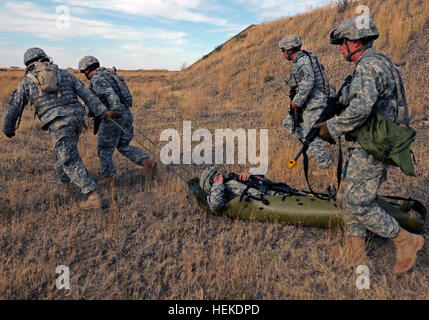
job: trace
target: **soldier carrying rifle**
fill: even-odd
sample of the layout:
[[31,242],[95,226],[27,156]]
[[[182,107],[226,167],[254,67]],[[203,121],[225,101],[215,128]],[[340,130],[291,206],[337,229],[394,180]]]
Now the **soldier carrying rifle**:
[[[307,51],[301,49],[302,43],[300,38],[295,35],[288,35],[279,42],[279,46],[282,51],[283,55],[288,61],[292,61],[290,72],[285,81],[290,88],[291,107],[290,114],[283,120],[283,125],[288,132],[296,139],[300,141],[308,132],[319,117],[321,113],[326,106],[330,91],[328,79],[324,71],[324,67],[319,62],[317,56]],[[328,168],[332,163],[332,157],[326,151],[321,139],[317,138],[310,144],[309,150],[311,155],[317,162],[321,168]],[[303,127],[300,126],[303,122]]]
[[346,60],[355,64],[355,70],[348,91],[348,101],[342,101],[348,106],[342,113],[328,120],[315,125],[319,130],[319,136],[324,140],[337,140],[340,136],[345,135],[346,139],[353,142],[349,150],[349,156],[347,170],[344,174],[343,196],[341,204],[346,222],[346,246],[332,248],[332,254],[352,263],[360,263],[366,260],[365,239],[367,229],[384,238],[392,239],[397,249],[394,272],[398,274],[403,273],[411,269],[415,263],[417,256],[417,252],[423,248],[424,240],[422,236],[410,233],[401,228],[396,220],[386,213],[376,202],[378,189],[386,177],[388,164],[365,150],[359,142],[359,137],[366,124],[373,119],[372,115],[376,114],[398,126],[408,127],[409,123],[408,108],[406,101],[404,88],[399,70],[389,58],[371,48],[373,43],[379,36],[379,32],[373,20],[369,19],[367,26],[363,27],[358,19],[353,18],[345,21],[330,32],[330,43],[337,45],[343,56]]

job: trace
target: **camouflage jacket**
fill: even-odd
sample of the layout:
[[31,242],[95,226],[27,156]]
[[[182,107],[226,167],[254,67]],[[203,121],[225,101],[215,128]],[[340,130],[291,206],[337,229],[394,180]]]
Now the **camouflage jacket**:
[[[396,67],[386,58],[378,53],[373,49],[369,47],[361,56],[356,65],[352,81],[349,87],[348,100],[344,103],[349,105],[341,114],[327,121],[327,126],[331,136],[334,140],[347,133],[351,137],[356,136],[359,129],[365,122],[372,111],[376,112],[382,115],[386,118],[399,124],[409,124],[408,109],[406,103],[405,92],[399,72]],[[403,96],[405,107],[398,111],[397,80],[399,89]],[[395,76],[393,72],[396,72],[400,79],[395,80]]]
[[9,101],[3,125],[3,132],[14,132],[17,120],[22,114],[24,108],[29,102],[35,110],[41,122],[43,129],[47,129],[51,121],[59,117],[72,116],[83,117],[84,113],[84,108],[79,102],[77,97],[82,98],[85,103],[90,109],[95,116],[98,116],[107,110],[100,100],[75,77],[68,70],[59,69],[60,80],[58,92],[49,93],[40,91],[39,84],[37,84],[27,76],[24,76],[18,87],[13,93]]
[[89,87],[107,107],[111,110],[119,110],[123,111],[128,109],[121,103],[120,94],[120,90],[117,85],[115,81],[109,75],[110,71],[103,67],[102,67],[95,70],[94,74],[90,82],[90,86]]
[[[241,196],[241,194],[248,188],[245,184],[235,180],[230,180],[225,183],[213,183],[209,195],[207,196],[207,200],[209,207],[213,210],[220,210],[225,209],[226,203],[237,197]],[[253,188],[249,188],[247,192],[252,196],[259,197],[262,193],[258,190]],[[280,193],[268,190],[266,195],[279,195]]]
[[290,88],[297,87],[297,93],[292,101],[300,108],[314,109],[326,105],[327,101],[327,97],[325,93],[325,84],[328,88],[328,79],[324,79],[319,68],[323,68],[319,64],[316,56],[310,52],[308,52],[312,59],[309,58],[303,51],[299,51],[294,58],[290,71],[285,81]]

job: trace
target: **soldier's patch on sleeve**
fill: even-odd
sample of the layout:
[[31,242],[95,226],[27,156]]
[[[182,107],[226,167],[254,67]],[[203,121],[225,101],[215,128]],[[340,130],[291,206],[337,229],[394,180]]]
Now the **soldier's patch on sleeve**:
[[108,86],[107,81],[103,80],[102,80],[98,82],[99,86],[103,87],[103,88]]
[[99,88],[105,88],[109,86],[108,82],[104,79],[102,77],[98,77],[94,79],[93,78],[94,87]]

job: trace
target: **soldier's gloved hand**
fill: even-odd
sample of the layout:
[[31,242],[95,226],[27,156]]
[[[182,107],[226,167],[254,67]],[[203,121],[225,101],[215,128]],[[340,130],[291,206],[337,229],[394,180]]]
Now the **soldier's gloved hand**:
[[4,131],[4,135],[5,133],[6,137],[11,138],[15,136],[15,132],[13,131]]
[[335,144],[335,141],[331,136],[327,127],[327,123],[326,121],[324,122],[318,123],[314,125],[314,128],[320,128],[318,136],[323,140],[328,142],[331,144]]
[[248,181],[250,177],[250,174],[248,173],[242,173],[239,175],[239,179],[243,181]]
[[121,111],[117,110],[108,110],[104,112],[103,115],[106,118],[113,119],[117,119],[122,117]]
[[292,102],[290,103],[292,108],[294,111],[298,111],[299,108],[298,107],[295,103],[294,101],[290,101]]

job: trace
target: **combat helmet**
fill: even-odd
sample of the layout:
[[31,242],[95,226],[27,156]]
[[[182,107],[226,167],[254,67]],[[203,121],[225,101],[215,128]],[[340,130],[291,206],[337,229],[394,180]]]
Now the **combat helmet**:
[[379,37],[379,33],[377,28],[373,20],[369,18],[366,21],[359,17],[346,19],[341,25],[331,30],[330,35],[330,43],[337,45],[344,43],[344,40],[365,40],[365,44],[361,47],[353,52],[350,51],[349,45],[347,41],[345,43],[347,47],[348,54],[346,58],[347,61],[352,61],[352,56],[357,53],[366,49],[372,46],[373,41]]
[[83,56],[85,57],[81,58],[78,64],[78,68],[81,73],[82,73],[88,68],[94,65],[98,65],[95,67],[99,67],[100,64],[99,63],[98,59],[92,56]]
[[365,39],[370,40],[374,40],[378,38],[379,34],[378,30],[373,20],[368,18],[367,22],[360,17],[355,18],[351,18],[346,20],[337,27],[331,30],[330,35],[330,43],[333,44],[338,45],[343,43],[344,39],[352,40]]
[[205,169],[200,176],[199,183],[200,187],[206,192],[209,192],[211,188],[211,182],[210,182],[212,177],[217,171],[215,168],[211,167],[206,169]]
[[279,47],[280,49],[289,50],[291,49],[300,47],[302,44],[302,42],[299,36],[295,35],[288,35],[282,39],[281,40],[279,43]]
[[40,48],[34,47],[26,50],[26,51],[24,54],[24,62],[25,66],[27,66],[33,62],[34,62],[41,59],[42,58],[48,58],[48,57],[44,51]]

